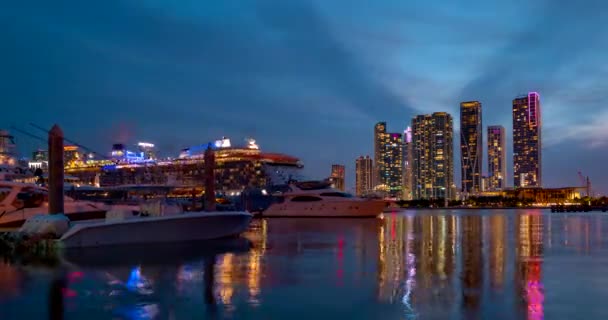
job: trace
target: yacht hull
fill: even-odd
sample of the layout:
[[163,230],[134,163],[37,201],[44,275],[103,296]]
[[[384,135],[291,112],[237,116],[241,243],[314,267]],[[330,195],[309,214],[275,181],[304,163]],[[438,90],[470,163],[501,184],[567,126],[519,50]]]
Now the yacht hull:
[[128,219],[119,221],[113,221],[87,222],[73,227],[59,240],[62,247],[69,248],[97,247],[130,244],[145,244],[178,242],[216,239],[237,236],[248,228],[252,217],[251,213],[243,212],[195,212],[183,214],[164,216]]
[[387,204],[383,201],[371,200],[362,200],[358,201],[348,200],[338,200],[336,201],[300,202],[288,202],[279,204],[277,203],[273,204],[267,209],[261,213],[261,216],[268,217],[326,217],[373,218],[379,216]]
[[[32,210],[30,211],[19,211],[5,214],[4,216],[0,217],[0,228],[6,228],[10,229],[15,228],[20,228],[25,222],[29,218],[42,212]],[[101,219],[105,218],[106,210],[98,209],[97,210],[87,211],[68,212],[64,214],[69,217],[70,221],[81,221],[97,219]]]

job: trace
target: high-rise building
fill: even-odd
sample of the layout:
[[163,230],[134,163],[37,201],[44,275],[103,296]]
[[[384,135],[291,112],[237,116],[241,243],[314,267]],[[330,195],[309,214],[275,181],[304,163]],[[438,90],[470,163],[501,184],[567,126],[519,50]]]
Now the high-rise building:
[[475,194],[481,191],[482,157],[483,153],[482,130],[482,119],[481,104],[478,100],[460,103],[460,137],[461,171],[462,183],[461,190],[465,196],[469,194]]
[[514,187],[542,187],[542,154],[541,123],[541,106],[539,94],[535,92],[531,92],[525,96],[519,97],[513,100],[513,147],[514,181]]
[[504,126],[488,126],[487,138],[488,158],[488,179],[489,177],[488,189],[492,191],[505,189],[507,178],[506,161],[506,138]]
[[403,140],[403,177],[403,200],[413,200],[412,185],[412,130],[410,126],[404,131]]
[[383,169],[385,165],[383,156],[383,151],[388,139],[386,128],[386,122],[378,122],[374,128],[374,155],[373,164],[374,168],[373,173],[373,185],[375,189],[380,183],[380,173],[382,167]]
[[343,191],[345,190],[345,166],[343,165],[337,164],[333,164],[331,168],[331,175],[330,177],[333,187],[338,190]]
[[386,192],[386,195],[393,198],[399,198],[402,196],[403,152],[402,134],[398,133],[388,133],[386,130],[386,122],[380,122],[375,125],[374,136],[375,153],[374,158],[374,187],[377,191]]
[[373,163],[372,159],[368,156],[365,157],[361,156],[356,159],[356,195],[360,197],[369,194],[373,189],[372,179],[373,173]]
[[453,121],[450,114],[443,112],[437,112],[430,115],[418,115],[412,121],[412,130],[413,134],[412,145],[413,199],[435,199],[441,198],[454,199],[453,182],[454,169],[453,166]]

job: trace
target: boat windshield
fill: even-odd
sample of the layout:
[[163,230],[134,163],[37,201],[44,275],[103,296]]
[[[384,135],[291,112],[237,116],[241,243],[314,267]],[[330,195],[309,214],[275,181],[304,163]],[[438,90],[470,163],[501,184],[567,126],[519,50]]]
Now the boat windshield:
[[351,194],[343,192],[324,192],[326,193],[321,193],[320,196],[331,197],[337,197],[350,198],[354,197]]
[[296,183],[296,185],[299,189],[304,190],[318,190],[327,189],[331,187],[331,183],[324,181],[307,181],[305,182],[300,182]]

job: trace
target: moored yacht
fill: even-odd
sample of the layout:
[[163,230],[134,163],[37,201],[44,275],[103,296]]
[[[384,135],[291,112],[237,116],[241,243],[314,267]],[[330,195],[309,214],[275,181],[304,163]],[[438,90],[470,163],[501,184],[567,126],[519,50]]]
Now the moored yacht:
[[331,187],[331,183],[324,181],[307,181],[305,182],[291,182],[286,191],[274,195],[273,201],[268,208],[262,211],[261,215],[267,217],[377,217],[382,213],[386,203],[382,200],[357,198],[347,193],[339,191]]
[[[0,181],[0,228],[11,228],[20,227],[30,217],[48,212],[48,192],[46,188],[32,184],[7,181]],[[88,201],[76,201],[69,197],[64,197],[64,210],[66,215],[73,221],[105,218],[106,206]]]

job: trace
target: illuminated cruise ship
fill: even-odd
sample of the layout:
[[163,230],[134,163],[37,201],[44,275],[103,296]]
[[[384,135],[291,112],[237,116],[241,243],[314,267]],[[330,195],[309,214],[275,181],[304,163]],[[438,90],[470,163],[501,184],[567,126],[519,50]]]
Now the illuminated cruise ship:
[[215,171],[216,187],[217,191],[228,193],[241,191],[246,188],[264,188],[268,186],[285,184],[291,179],[297,179],[303,166],[298,158],[282,154],[262,152],[254,139],[249,139],[242,145],[235,145],[226,137],[210,143],[183,149],[177,158],[168,160],[155,159],[151,150],[154,146],[149,143],[138,143],[139,151],[129,151],[123,144],[117,144],[113,146],[111,159],[103,160],[90,160],[66,163],[66,174],[78,177],[83,183],[102,187],[132,185],[169,185],[179,187],[201,187],[204,183],[203,177],[204,169],[204,153],[209,145],[215,151],[216,167]]

